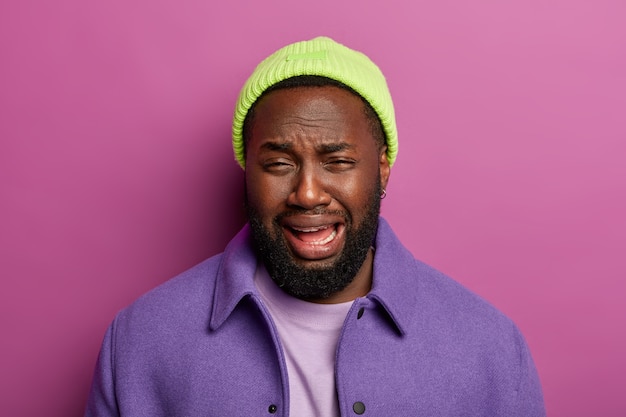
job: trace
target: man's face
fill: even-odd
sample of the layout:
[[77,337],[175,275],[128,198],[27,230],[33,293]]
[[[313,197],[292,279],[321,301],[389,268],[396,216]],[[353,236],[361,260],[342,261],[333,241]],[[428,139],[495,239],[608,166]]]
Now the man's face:
[[389,169],[384,146],[380,147],[373,138],[362,100],[348,91],[335,87],[302,87],[274,91],[266,95],[257,103],[248,141],[246,145],[246,194],[249,218],[257,248],[272,278],[288,293],[301,299],[322,300],[345,289],[355,279],[369,253],[376,231],[380,202],[380,192],[387,184]]

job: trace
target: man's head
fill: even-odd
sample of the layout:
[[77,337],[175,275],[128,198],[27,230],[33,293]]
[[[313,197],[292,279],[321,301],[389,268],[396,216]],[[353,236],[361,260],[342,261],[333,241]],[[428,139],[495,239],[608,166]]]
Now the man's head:
[[317,301],[346,301],[367,292],[371,283],[372,247],[377,227],[381,196],[389,178],[390,162],[387,130],[375,108],[353,88],[326,76],[303,74],[278,81],[266,88],[248,108],[241,127],[242,163],[245,167],[246,197],[249,219],[258,252],[275,282],[288,293],[299,298]]

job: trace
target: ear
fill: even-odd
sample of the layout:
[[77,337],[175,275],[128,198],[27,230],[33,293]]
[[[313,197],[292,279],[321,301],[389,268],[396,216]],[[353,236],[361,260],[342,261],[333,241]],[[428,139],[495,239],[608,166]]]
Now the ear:
[[379,154],[379,167],[381,186],[382,189],[386,189],[389,180],[390,172],[390,168],[389,161],[387,157],[387,146],[385,145],[380,148]]

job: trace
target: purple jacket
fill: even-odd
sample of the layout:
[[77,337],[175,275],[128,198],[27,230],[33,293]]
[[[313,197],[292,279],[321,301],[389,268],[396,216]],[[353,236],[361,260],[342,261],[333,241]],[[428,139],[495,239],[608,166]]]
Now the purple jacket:
[[[376,241],[373,288],[366,297],[356,299],[346,318],[336,353],[336,385],[341,416],[475,416],[532,417],[545,415],[540,383],[527,346],[517,327],[500,312],[444,275],[416,260],[400,243],[387,223],[381,218]],[[106,334],[99,357],[85,416],[208,417],[299,416],[298,410],[289,410],[287,374],[280,342],[269,314],[259,298],[253,280],[257,260],[251,246],[250,232],[247,226],[229,243],[224,253],[211,258],[147,293],[117,315]]]

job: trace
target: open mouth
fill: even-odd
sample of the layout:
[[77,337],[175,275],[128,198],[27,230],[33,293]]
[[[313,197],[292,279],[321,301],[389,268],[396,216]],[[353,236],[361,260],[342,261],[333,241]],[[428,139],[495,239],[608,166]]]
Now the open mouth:
[[295,237],[302,241],[312,245],[324,245],[332,241],[337,235],[337,224],[328,225],[315,227],[289,227]]
[[293,255],[299,258],[309,260],[320,260],[335,256],[339,254],[343,248],[345,225],[341,222],[317,221],[318,224],[312,224],[316,221],[312,219],[293,219],[290,221],[283,223],[283,232],[287,243]]

